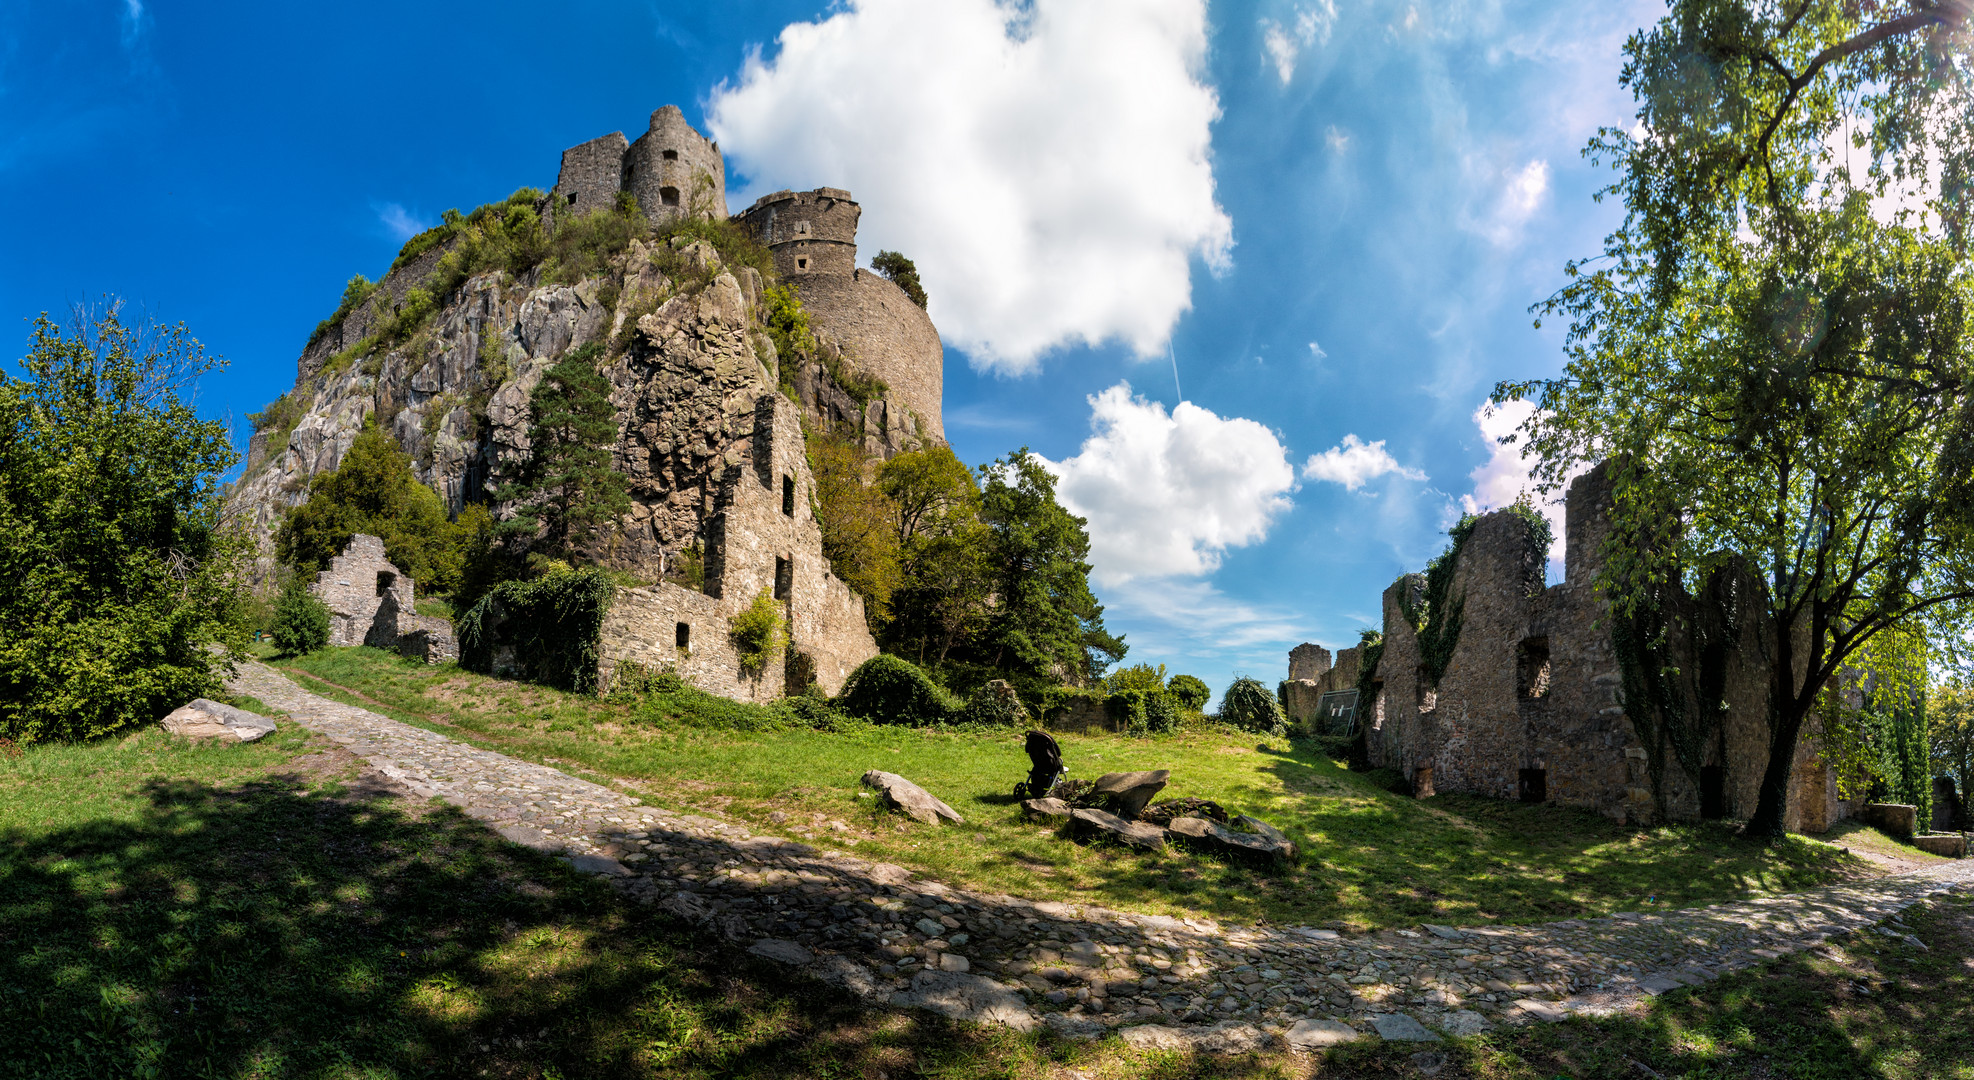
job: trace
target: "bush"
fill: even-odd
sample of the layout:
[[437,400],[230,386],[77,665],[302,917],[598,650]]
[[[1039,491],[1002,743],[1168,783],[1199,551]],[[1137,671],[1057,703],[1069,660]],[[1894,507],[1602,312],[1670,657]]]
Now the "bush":
[[1005,727],[1025,727],[1031,725],[1031,718],[1014,690],[1004,681],[994,680],[970,696],[958,720],[963,724]]
[[1194,712],[1202,711],[1211,696],[1211,691],[1206,683],[1193,675],[1173,675],[1168,681],[1166,690],[1173,695],[1184,710]]
[[1179,731],[1184,717],[1188,711],[1179,698],[1169,690],[1146,695],[1143,719],[1146,733],[1153,735],[1175,734]]
[[764,589],[755,597],[750,606],[734,616],[730,623],[730,637],[738,652],[743,670],[755,675],[764,670],[769,658],[787,642],[780,605],[774,600],[769,591]]
[[20,379],[0,368],[0,560],[8,585],[0,594],[0,736],[23,746],[46,740],[84,739],[151,722],[193,697],[218,695],[222,688],[216,666],[246,644],[237,577],[250,553],[243,531],[223,526],[220,475],[237,460],[223,423],[202,419],[178,394],[218,365],[182,327],[125,328],[113,307],[92,322],[80,311],[72,334],[42,316],[33,324],[31,352],[19,361]]
[[457,622],[461,666],[486,674],[505,674],[504,654],[511,649],[511,671],[526,679],[572,692],[593,693],[597,688],[600,629],[616,584],[608,574],[597,569],[577,570],[561,568],[533,581],[505,581],[496,586]]
[[283,652],[292,656],[303,655],[327,646],[330,629],[330,614],[327,606],[309,592],[307,586],[308,575],[298,571],[290,574],[284,583],[275,606],[270,631],[274,644]]
[[1114,671],[1104,679],[1104,686],[1112,693],[1133,690],[1149,693],[1167,689],[1165,667],[1162,663],[1156,666],[1146,663],[1139,663]]
[[850,714],[876,723],[919,725],[953,722],[961,711],[959,702],[937,685],[919,668],[907,660],[887,654],[881,654],[861,664],[848,678],[835,704]]
[[1220,715],[1222,721],[1245,731],[1274,735],[1286,734],[1286,717],[1275,695],[1256,679],[1243,676],[1235,680],[1229,687],[1223,699]]

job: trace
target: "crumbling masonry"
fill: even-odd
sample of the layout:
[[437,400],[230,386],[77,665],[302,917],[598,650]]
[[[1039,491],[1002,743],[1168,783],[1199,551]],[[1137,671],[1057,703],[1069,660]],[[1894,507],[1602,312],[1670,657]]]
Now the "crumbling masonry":
[[310,586],[310,591],[330,610],[330,646],[373,646],[433,662],[458,659],[457,643],[448,619],[415,614],[415,585],[412,579],[388,560],[381,538],[357,533]]
[[[1595,585],[1609,528],[1611,493],[1607,467],[1600,467],[1573,482],[1566,499],[1565,580],[1544,588],[1545,554],[1528,523],[1509,509],[1482,516],[1458,552],[1446,601],[1459,609],[1457,639],[1438,679],[1433,681],[1414,621],[1426,582],[1422,575],[1403,576],[1383,594],[1383,648],[1357,713],[1371,765],[1398,770],[1418,796],[1452,792],[1582,807],[1631,822],[1749,817],[1756,803],[1770,748],[1765,713],[1770,674],[1759,660],[1761,627],[1753,603],[1708,605],[1734,588],[1757,589],[1759,583],[1720,575],[1701,599],[1677,591],[1665,601],[1679,613],[1663,659],[1705,684],[1697,699],[1725,704],[1723,708],[1654,709],[1641,701],[1639,664],[1627,671],[1619,650],[1624,629]],[[1834,777],[1818,758],[1814,722],[1801,739],[1784,822],[1791,831],[1821,832],[1854,810],[1837,797]],[[1309,699],[1356,684],[1357,672],[1328,667],[1319,647],[1299,647],[1284,691],[1305,724],[1322,725]],[[1702,643],[1708,611],[1716,611],[1714,633]]]

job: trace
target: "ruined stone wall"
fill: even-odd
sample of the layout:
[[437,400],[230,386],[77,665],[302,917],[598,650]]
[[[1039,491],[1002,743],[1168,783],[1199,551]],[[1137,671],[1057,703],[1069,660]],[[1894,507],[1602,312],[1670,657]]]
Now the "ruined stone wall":
[[848,275],[810,275],[795,279],[813,324],[845,344],[852,366],[884,380],[888,388],[885,398],[888,407],[908,412],[903,425],[923,437],[943,442],[943,348],[937,331],[927,315],[887,278],[868,270],[853,269]]
[[625,153],[630,145],[621,132],[613,132],[563,151],[557,182],[551,193],[551,205],[558,213],[579,215],[613,207],[622,184]]
[[612,688],[622,663],[635,662],[649,672],[670,670],[695,688],[737,700],[765,702],[781,695],[783,674],[781,664],[771,661],[757,674],[742,669],[738,652],[729,635],[729,612],[719,599],[669,583],[615,591],[602,626],[599,654],[599,686]]
[[330,610],[330,646],[368,646],[396,651],[432,662],[458,658],[458,649],[449,620],[415,614],[415,582],[387,559],[381,538],[357,533],[309,588]]
[[1317,644],[1305,642],[1291,650],[1288,679],[1294,681],[1314,682],[1322,678],[1331,668],[1331,655],[1328,650]]

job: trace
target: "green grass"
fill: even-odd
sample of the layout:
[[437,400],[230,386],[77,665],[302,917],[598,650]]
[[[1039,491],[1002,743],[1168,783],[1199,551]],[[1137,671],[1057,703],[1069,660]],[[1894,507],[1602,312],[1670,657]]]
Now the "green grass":
[[[1961,894],[1907,910],[1902,921],[1927,949],[1868,933],[1654,1000],[1643,1016],[1600,1019],[1573,1018],[1558,1025],[1537,1024],[1436,1046],[1448,1059],[1437,1080],[1548,1080],[1553,1077],[1786,1078],[1793,1080],[1905,1080],[1974,1078],[1974,928],[1974,898]],[[1371,1044],[1334,1053],[1322,1076],[1406,1076],[1417,1044]]]
[[[376,650],[337,649],[282,663],[314,689],[520,758],[548,762],[645,796],[658,805],[707,811],[786,834],[831,818],[851,825],[850,834],[816,830],[817,841],[916,868],[951,884],[1035,898],[1095,903],[1119,909],[1239,920],[1383,927],[1433,923],[1534,922],[1628,910],[1662,909],[1799,889],[1868,872],[1867,864],[1829,844],[1794,837],[1775,845],[1750,844],[1715,823],[1639,830],[1566,808],[1447,796],[1421,801],[1387,793],[1325,758],[1314,745],[1212,732],[1149,741],[1110,736],[1061,736],[1071,775],[1089,777],[1112,770],[1170,768],[1169,796],[1199,795],[1278,825],[1303,853],[1297,865],[1268,873],[1179,852],[1155,855],[1070,843],[1024,820],[1009,790],[1028,770],[1018,731],[968,732],[888,727],[833,733],[806,730],[749,732],[708,727],[645,702],[610,702],[413,663]],[[857,781],[873,767],[906,775],[957,808],[965,826],[925,827],[879,812]]]

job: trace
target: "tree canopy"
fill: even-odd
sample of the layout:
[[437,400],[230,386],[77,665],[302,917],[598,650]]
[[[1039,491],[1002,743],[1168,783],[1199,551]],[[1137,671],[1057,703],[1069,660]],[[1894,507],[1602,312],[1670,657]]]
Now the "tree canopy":
[[619,434],[614,408],[607,397],[611,386],[596,367],[603,354],[603,344],[593,342],[574,349],[546,371],[531,396],[530,453],[513,480],[500,489],[498,500],[517,504],[515,516],[498,527],[502,535],[520,540],[532,550],[559,559],[591,540],[601,530],[622,518],[631,507],[626,478],[612,467],[612,448]]
[[444,503],[436,492],[416,480],[408,457],[389,434],[379,428],[368,419],[335,470],[313,477],[307,502],[288,511],[275,534],[277,558],[305,573],[326,569],[354,535],[361,533],[381,537],[389,560],[409,575],[424,593],[449,594],[459,587],[467,543],[485,509],[474,505],[455,523],[449,520]]
[[1798,736],[1822,689],[1875,636],[1962,609],[1974,594],[1974,366],[1965,237],[1974,134],[1966,50],[1957,45],[1967,4],[1675,1],[1665,19],[1629,39],[1622,78],[1639,103],[1635,126],[1604,129],[1585,152],[1619,172],[1605,194],[1622,198],[1626,216],[1599,258],[1568,264],[1568,283],[1536,310],[1570,322],[1562,377],[1497,386],[1495,400],[1531,399],[1539,406],[1523,430],[1542,485],[1552,491],[1589,463],[1612,458],[1616,505],[1603,584],[1622,615],[1650,603],[1667,580],[1697,588],[1712,575],[1747,568],[1760,582],[1764,650],[1773,659],[1769,697],[1770,757],[1749,831],[1779,833]]
[[980,516],[991,536],[987,576],[996,600],[981,633],[980,651],[997,667],[1076,683],[1101,677],[1109,664],[1122,659],[1127,649],[1122,637],[1110,635],[1102,623],[1103,608],[1090,589],[1086,520],[1069,513],[1055,498],[1055,476],[1026,447],[981,468]]
[[10,585],[0,592],[0,736],[24,743],[95,736],[154,720],[193,697],[220,692],[215,643],[236,653],[246,645],[236,576],[249,550],[242,533],[223,524],[218,477],[237,460],[222,422],[201,419],[179,393],[201,375],[224,366],[182,326],[128,328],[114,303],[92,318],[80,310],[67,333],[44,314],[35,321],[22,380],[0,373],[0,565]]

